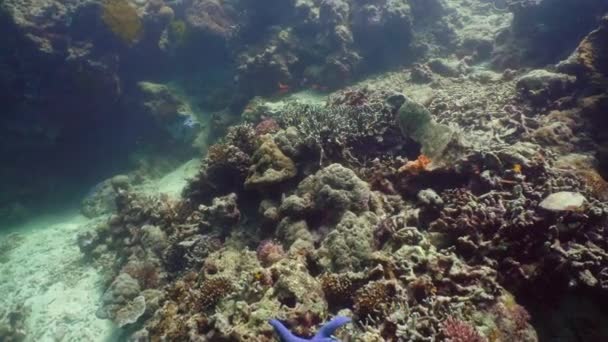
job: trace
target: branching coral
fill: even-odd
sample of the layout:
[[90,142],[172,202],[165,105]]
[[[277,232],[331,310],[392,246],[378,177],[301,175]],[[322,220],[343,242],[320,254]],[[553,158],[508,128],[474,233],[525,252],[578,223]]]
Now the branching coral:
[[336,161],[346,160],[351,161],[361,155],[377,153],[377,149],[382,149],[384,141],[394,141],[399,139],[398,128],[394,119],[393,108],[385,102],[387,94],[375,93],[365,93],[354,91],[336,95],[327,106],[305,104],[294,102],[289,104],[279,113],[277,120],[282,127],[294,127],[305,141],[313,143],[321,149],[321,165],[325,158]]

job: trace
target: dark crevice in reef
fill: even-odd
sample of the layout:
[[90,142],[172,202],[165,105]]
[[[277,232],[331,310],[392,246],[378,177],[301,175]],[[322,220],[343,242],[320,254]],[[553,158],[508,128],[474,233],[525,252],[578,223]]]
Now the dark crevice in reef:
[[549,341],[596,342],[608,340],[608,308],[608,298],[605,294],[590,290],[586,291],[580,290],[556,289],[554,284],[544,284],[542,292],[538,291],[517,296],[518,301],[527,308],[531,316],[531,324],[536,328],[540,342]]

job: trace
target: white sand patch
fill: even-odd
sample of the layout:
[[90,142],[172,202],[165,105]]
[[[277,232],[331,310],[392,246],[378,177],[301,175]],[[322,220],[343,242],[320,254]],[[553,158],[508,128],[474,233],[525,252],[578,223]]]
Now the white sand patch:
[[[23,305],[28,310],[25,326],[28,341],[44,342],[49,341],[75,342],[85,341],[102,342],[117,341],[119,332],[110,321],[98,319],[95,314],[99,306],[104,287],[102,276],[89,264],[83,261],[82,256],[76,243],[77,234],[85,229],[86,224],[89,220],[75,211],[65,214],[41,217],[17,227],[3,228],[0,237],[0,310],[11,310]],[[196,174],[200,165],[200,159],[187,162],[165,176],[142,186],[141,190],[156,194],[160,192],[175,198],[179,197],[188,180]],[[2,251],[2,242],[8,242],[8,251]]]
[[[14,308],[24,304],[28,311],[26,322],[27,341],[116,341],[114,328],[109,321],[99,319],[95,316],[102,288],[102,279],[92,266],[82,262],[82,256],[76,244],[76,235],[87,219],[77,213],[70,213],[60,217],[38,219],[13,230],[20,234],[19,245],[8,252],[0,267],[0,307],[5,308]],[[7,237],[0,235],[0,240]]]
[[148,181],[143,184],[136,186],[134,190],[138,192],[142,192],[151,195],[157,195],[162,192],[172,198],[177,199],[181,196],[182,191],[187,184],[189,179],[193,178],[197,173],[200,167],[201,163],[200,159],[192,159],[178,167],[164,176],[159,178]]

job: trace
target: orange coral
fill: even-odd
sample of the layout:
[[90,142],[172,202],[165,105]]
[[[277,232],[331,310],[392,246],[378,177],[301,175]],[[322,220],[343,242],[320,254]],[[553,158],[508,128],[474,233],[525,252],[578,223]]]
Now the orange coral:
[[428,157],[424,155],[420,155],[415,161],[409,161],[397,171],[402,172],[413,174],[418,174],[426,170],[431,163],[431,161]]
[[131,45],[138,41],[143,32],[143,26],[135,8],[130,5],[127,0],[105,0],[103,6],[102,19],[109,29],[122,40],[129,45]]

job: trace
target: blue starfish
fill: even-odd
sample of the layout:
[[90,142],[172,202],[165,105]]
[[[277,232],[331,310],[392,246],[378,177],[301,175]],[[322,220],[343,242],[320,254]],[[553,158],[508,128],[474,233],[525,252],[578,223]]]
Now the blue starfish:
[[270,320],[269,322],[274,328],[277,333],[280,337],[283,342],[306,342],[304,341],[322,342],[339,341],[335,338],[331,336],[337,329],[351,321],[351,319],[347,317],[341,316],[336,316],[331,320],[321,327],[315,336],[310,339],[306,339],[298,337],[294,335],[279,321],[275,319]]

